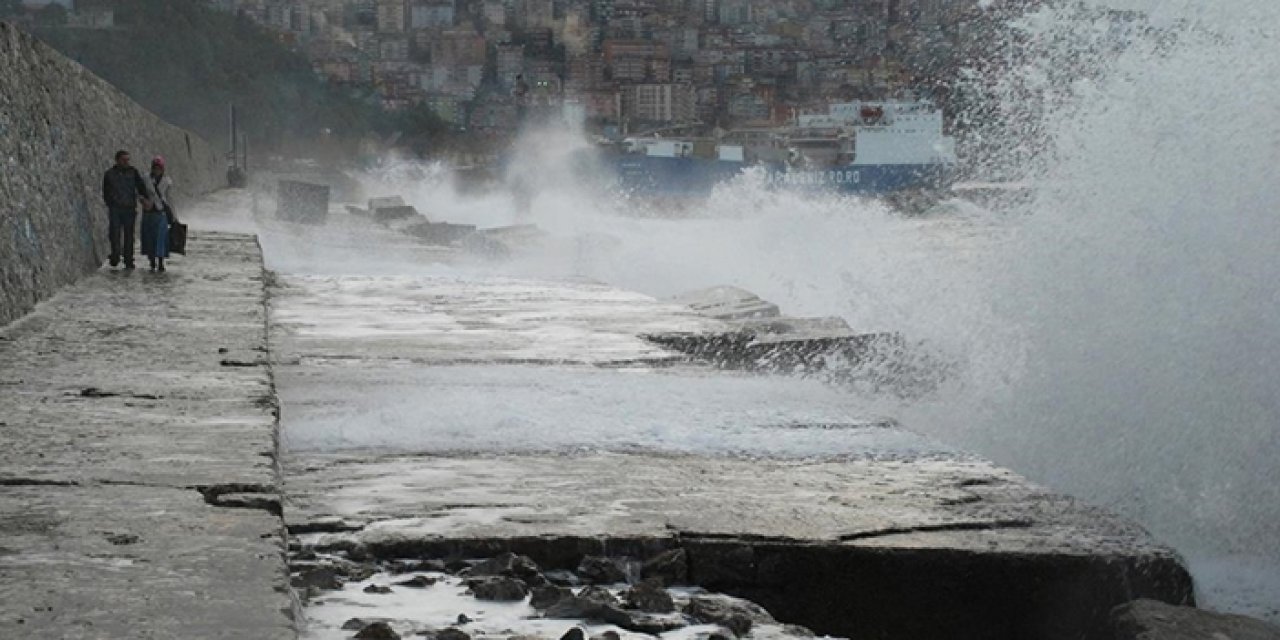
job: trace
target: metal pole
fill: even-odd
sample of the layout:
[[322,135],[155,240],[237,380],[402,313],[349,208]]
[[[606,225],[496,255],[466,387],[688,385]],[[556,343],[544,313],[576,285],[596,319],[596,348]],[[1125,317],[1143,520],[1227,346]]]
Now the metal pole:
[[238,157],[238,133],[237,110],[235,105],[231,105],[230,114],[231,112],[231,157],[233,166],[237,163]]

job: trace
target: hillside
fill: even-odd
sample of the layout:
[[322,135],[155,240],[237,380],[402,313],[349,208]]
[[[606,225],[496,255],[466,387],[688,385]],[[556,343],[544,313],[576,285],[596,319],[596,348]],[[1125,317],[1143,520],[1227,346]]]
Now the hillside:
[[427,113],[387,114],[372,97],[329,86],[315,76],[305,58],[277,41],[272,35],[248,19],[212,10],[197,0],[114,0],[116,29],[107,30],[70,28],[42,18],[28,25],[40,39],[79,62],[152,111],[176,125],[196,131],[217,145],[226,146],[228,104],[239,105],[243,126],[256,149],[279,149],[317,141],[328,130],[336,140],[353,141],[371,132],[387,134],[398,130],[417,140],[444,132],[444,125]]

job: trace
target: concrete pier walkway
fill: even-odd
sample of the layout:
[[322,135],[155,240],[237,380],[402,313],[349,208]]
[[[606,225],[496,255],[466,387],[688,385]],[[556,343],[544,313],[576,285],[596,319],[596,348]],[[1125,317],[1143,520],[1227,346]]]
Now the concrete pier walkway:
[[103,270],[78,282],[0,332],[0,638],[295,638],[294,599],[288,586],[276,460],[276,401],[266,352],[265,281],[260,249],[252,236],[194,233],[189,258],[176,258],[167,274]]

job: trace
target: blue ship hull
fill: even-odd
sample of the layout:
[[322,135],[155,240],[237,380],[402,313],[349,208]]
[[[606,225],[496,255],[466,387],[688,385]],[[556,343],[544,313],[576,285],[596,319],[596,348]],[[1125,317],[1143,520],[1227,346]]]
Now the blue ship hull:
[[743,163],[715,160],[626,154],[614,157],[619,186],[631,193],[643,195],[693,197],[709,195],[716,185],[729,181],[752,169],[763,170],[766,182],[771,188],[832,191],[846,194],[873,196],[910,190],[936,188],[944,185],[950,172],[948,165],[935,164],[885,165],[848,165],[817,170],[797,169],[775,164],[748,165]]

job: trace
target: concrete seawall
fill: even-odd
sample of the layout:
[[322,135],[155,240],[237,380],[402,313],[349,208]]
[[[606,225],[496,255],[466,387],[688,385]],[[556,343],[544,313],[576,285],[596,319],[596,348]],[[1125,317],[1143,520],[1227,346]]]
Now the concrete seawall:
[[0,190],[0,324],[15,320],[53,293],[99,266],[108,254],[107,217],[101,201],[101,177],[117,148],[131,151],[138,166],[155,154],[167,158],[181,205],[191,197],[222,187],[224,167],[209,144],[194,134],[166,123],[78,64],[9,24],[0,23]]

